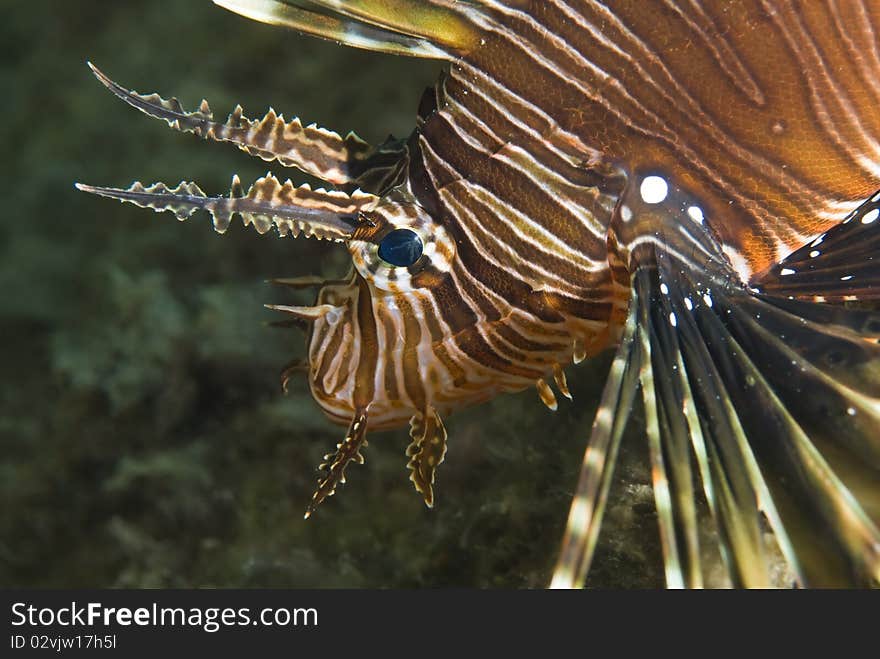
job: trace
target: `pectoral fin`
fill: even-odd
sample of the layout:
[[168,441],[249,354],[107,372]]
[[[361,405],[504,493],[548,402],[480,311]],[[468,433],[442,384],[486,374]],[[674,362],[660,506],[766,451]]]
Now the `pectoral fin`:
[[755,277],[749,282],[753,288],[772,296],[824,302],[867,301],[880,299],[880,190],[838,224]]
[[[806,586],[864,586],[880,584],[880,347],[880,313],[759,294],[732,274],[700,270],[679,250],[669,250],[661,232],[657,241],[642,241],[632,264],[630,310],[620,347],[594,424],[553,585],[570,586],[581,584],[594,548],[621,431],[638,381],[643,397],[657,511],[669,586],[700,586],[705,575],[698,542],[696,504],[700,489],[708,505],[732,585],[765,587],[774,583],[763,525],[768,525],[797,582]],[[711,235],[702,236],[701,249],[711,249]],[[866,263],[855,258],[848,266],[857,270]],[[849,243],[850,255],[861,248]],[[866,273],[875,267],[869,258]]]

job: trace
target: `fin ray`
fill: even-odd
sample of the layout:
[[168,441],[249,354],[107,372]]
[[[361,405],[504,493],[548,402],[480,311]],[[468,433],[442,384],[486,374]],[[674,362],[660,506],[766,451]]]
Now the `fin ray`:
[[463,8],[453,9],[443,2],[406,0],[360,1],[343,3],[318,0],[214,0],[215,4],[256,21],[287,27],[306,34],[373,51],[433,59],[453,59],[457,53],[472,47],[475,33],[473,25],[463,17]]
[[[693,480],[688,443],[689,432],[681,384],[675,376],[680,358],[676,335],[670,329],[670,321],[675,315],[661,299],[660,304],[642,304],[640,309],[641,335],[644,355],[640,377],[645,409],[649,447],[652,458],[655,497],[663,544],[667,574],[667,584],[671,587],[701,587],[702,583]],[[634,279],[634,286],[641,288],[639,300],[654,300],[647,271],[640,271]]]
[[880,300],[880,192],[877,192],[855,210],[842,222],[772,266],[752,277],[751,285],[758,290],[772,296],[832,302]]
[[[878,585],[880,579],[880,355],[878,315],[871,311],[765,296],[739,282],[734,272],[699,271],[676,250],[669,250],[662,240],[641,243],[633,263],[631,307],[617,359],[637,372],[642,391],[668,586],[700,586],[701,570],[694,517],[695,498],[694,475],[698,474],[718,532],[722,555],[734,585],[765,586],[773,582],[761,519],[765,516],[796,579],[806,586]],[[618,417],[595,422],[553,585],[578,585],[592,554],[606,480],[613,469],[613,455],[604,453],[613,437],[609,430],[628,416],[629,408],[615,407]],[[608,379],[615,402],[624,397],[620,375]],[[603,396],[602,416],[612,410]],[[626,384],[635,390],[635,377]]]
[[560,552],[552,577],[551,588],[573,588],[582,584],[591,564],[610,488],[621,439],[629,417],[637,387],[638,371],[637,366],[641,357],[641,344],[637,339],[637,303],[632,300],[621,339],[609,372],[592,428],[568,518]]

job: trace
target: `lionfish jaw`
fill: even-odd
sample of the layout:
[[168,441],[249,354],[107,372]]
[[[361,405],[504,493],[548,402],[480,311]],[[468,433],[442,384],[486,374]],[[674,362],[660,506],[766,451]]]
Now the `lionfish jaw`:
[[251,225],[261,234],[265,234],[274,226],[282,237],[301,235],[336,241],[352,240],[358,230],[364,231],[373,227],[374,223],[363,216],[378,204],[379,198],[374,195],[358,191],[348,194],[337,190],[313,189],[307,184],[296,187],[289,179],[282,183],[270,173],[258,180],[244,194],[238,176],[234,176],[229,196],[208,197],[196,183],[183,181],[173,188],[161,182],[148,186],[136,182],[126,189],[76,184],[77,189],[161,212],[170,211],[182,222],[199,210],[207,211],[212,217],[215,230],[223,234],[228,228],[234,215],[240,215],[245,226]]

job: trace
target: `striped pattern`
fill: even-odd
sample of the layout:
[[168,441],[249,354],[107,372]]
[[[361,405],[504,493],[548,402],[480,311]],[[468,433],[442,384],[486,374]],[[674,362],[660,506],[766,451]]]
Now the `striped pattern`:
[[[627,302],[632,254],[653,241],[653,227],[677,222],[684,208],[693,209],[722,240],[724,257],[698,248],[700,232],[681,227],[678,255],[699,270],[710,260],[730,262],[743,281],[824,231],[878,186],[880,121],[875,109],[879,65],[873,29],[879,10],[876,2],[774,2],[759,0],[701,3],[694,0],[616,1],[570,0],[462,3],[434,0],[419,5],[454,22],[460,40],[438,39],[452,65],[423,105],[419,126],[398,158],[409,167],[404,179],[386,180],[382,203],[370,214],[376,229],[348,243],[356,267],[349,282],[320,292],[318,303],[338,305],[339,313],[315,321],[309,348],[311,390],[328,415],[347,424],[355,409],[369,405],[371,427],[395,426],[432,407],[442,412],[551,379],[554,370],[572,361],[576,344],[595,352],[617,337]],[[392,228],[414,227],[428,246],[422,259],[408,268],[394,268],[378,259],[376,245]],[[374,4],[326,3],[328,13],[384,29],[400,28]],[[648,174],[662,175],[672,188],[664,203],[650,206],[640,198],[638,184]],[[257,2],[266,17],[287,15],[278,2]],[[277,154],[283,149],[257,146],[251,152]],[[410,36],[430,38],[414,21]],[[300,152],[297,167],[308,168],[311,158]],[[330,179],[342,168],[323,168]]]
[[[456,59],[422,107],[418,130],[408,142],[408,193],[426,214],[427,234],[450,235],[455,255],[444,259],[446,277],[418,277],[431,267],[423,263],[389,296],[370,288],[381,268],[361,283],[358,267],[343,305],[352,320],[333,326],[318,320],[311,341],[312,391],[325,410],[345,423],[354,408],[367,402],[379,427],[421,418],[536,383],[540,399],[553,410],[557,401],[547,381],[589,344],[591,352],[617,339],[630,296],[630,274],[662,254],[702,279],[696,304],[711,311],[714,291],[744,281],[827,230],[880,186],[880,113],[876,113],[876,80],[880,79],[873,26],[880,24],[880,2],[697,2],[678,0],[603,3],[560,1],[483,3],[483,12],[469,15],[481,32],[481,46]],[[706,381],[690,361],[681,404],[669,406],[668,373],[685,372],[681,355],[659,374],[654,369],[676,335],[679,315],[695,308],[688,295],[660,326],[643,307],[615,365],[618,388],[603,405],[585,461],[585,479],[572,507],[567,541],[554,584],[578,584],[589,565],[611,473],[598,467],[613,462],[637,377],[642,387],[668,585],[702,586],[694,501],[699,484],[690,464],[693,449],[735,584],[768,585],[758,518],[766,512],[801,583],[861,582],[840,563],[829,569],[813,567],[788,531],[790,510],[778,515],[768,489],[776,486],[756,476],[748,485],[716,462],[728,449],[711,433],[702,439],[699,405],[690,390]],[[818,516],[842,542],[828,550],[851,559],[856,575],[876,575],[876,561],[861,539],[879,537],[875,525],[853,501],[830,517]],[[814,485],[835,475],[804,435],[812,420],[790,417],[772,393],[769,418],[784,415],[793,445],[814,454],[810,464],[785,466],[818,478],[802,495],[836,499],[843,490],[838,480],[830,491]],[[737,456],[744,472],[755,476],[754,447]],[[654,336],[651,324],[672,329]],[[653,178],[660,191],[645,188]]]
[[233,216],[240,215],[245,226],[253,226],[258,233],[264,234],[274,227],[281,237],[296,237],[301,235],[340,242],[351,238],[364,225],[363,212],[376,206],[379,200],[376,196],[358,191],[350,195],[339,191],[320,188],[313,190],[307,183],[297,187],[289,180],[282,183],[270,173],[255,182],[245,193],[237,175],[233,177],[231,189],[228,196],[208,197],[195,182],[182,182],[172,189],[161,181],[148,187],[137,181],[126,189],[110,188],[77,184],[77,189],[160,212],[171,212],[182,222],[200,210],[207,211],[212,217],[215,230],[223,234],[230,226]]
[[[558,349],[563,332],[593,344],[627,296],[615,284],[607,251],[611,229],[625,265],[630,251],[651,236],[651,227],[693,206],[722,238],[727,254],[744,278],[799,246],[857,204],[878,184],[871,146],[880,128],[874,106],[859,96],[865,84],[842,85],[820,66],[805,67],[807,44],[839,50],[840,65],[855,79],[877,78],[871,57],[871,24],[841,15],[858,5],[865,16],[877,9],[865,3],[804,3],[730,2],[701,6],[691,2],[667,0],[645,8],[644,2],[597,2],[483,3],[484,11],[462,15],[477,22],[483,45],[453,62],[450,73],[439,82],[417,134],[410,141],[410,187],[420,207],[427,210],[453,238],[457,257],[444,281],[387,299],[371,294],[369,316],[374,319],[379,350],[344,362],[351,377],[364,360],[375,377],[371,398],[379,408],[387,370],[396,373],[392,387],[403,409],[424,400],[445,409],[523,386],[571,359],[571,348]],[[661,172],[676,184],[665,205],[649,210],[627,180],[648,172]],[[386,359],[409,345],[424,345],[416,378]],[[324,363],[341,330],[316,329],[311,350],[314,363]],[[613,223],[619,201],[640,221]],[[861,28],[843,40],[840,32],[849,23]],[[401,298],[414,317],[398,319]],[[683,236],[682,256],[698,238]],[[354,402],[347,400],[337,415],[347,417]],[[456,383],[456,370],[468,379]],[[839,132],[859,127],[858,135]],[[810,92],[798,100],[794,91]]]
[[[875,94],[880,71],[876,33],[880,10],[877,2],[771,2],[755,0],[703,3],[684,0],[596,2],[557,1],[526,3],[485,3],[484,47],[454,63],[440,103],[449,103],[424,130],[434,152],[424,155],[426,162],[441,160],[476,187],[509,152],[524,147],[535,160],[560,173],[566,171],[547,156],[566,155],[576,163],[598,158],[623,165],[630,177],[661,171],[698,199],[710,225],[721,235],[727,248],[742,256],[747,272],[759,271],[831,226],[875,190],[880,172],[880,121]],[[489,151],[500,150],[490,165],[475,157],[480,148],[464,149],[462,131]],[[595,241],[602,243],[609,216],[579,202],[596,217]],[[561,237],[550,218],[537,219]]]
[[207,100],[203,99],[197,111],[186,111],[177,98],[166,99],[155,93],[144,95],[122,87],[89,61],[88,66],[96,77],[112,94],[132,107],[151,117],[163,120],[173,129],[209,140],[231,143],[248,153],[269,162],[277,162],[286,167],[295,167],[328,183],[370,190],[385,189],[393,185],[405,160],[401,146],[393,140],[374,148],[351,131],[344,138],[337,133],[312,123],[305,126],[297,116],[288,122],[271,107],[261,120],[247,119],[240,104],[236,106],[225,122],[216,121]]
[[[362,462],[367,430],[411,424],[410,478],[430,507],[436,468],[447,453],[442,415],[530,385],[550,409],[558,404],[550,382],[570,397],[562,368],[617,342],[620,346],[593,431],[555,583],[576,584],[589,565],[621,433],[638,380],[642,388],[663,547],[669,585],[701,585],[689,437],[710,506],[719,521],[739,583],[763,584],[766,574],[752,572],[750,557],[761,555],[757,515],[768,513],[788,558],[809,578],[820,572],[788,545],[787,536],[761,477],[742,485],[742,471],[755,470],[750,451],[736,453],[741,469],[725,472],[707,456],[724,454],[731,441],[702,426],[697,404],[725,421],[743,446],[749,421],[720,406],[720,392],[706,387],[741,370],[765,392],[762,410],[808,464],[767,455],[780,474],[807,472],[836,512],[824,516],[856,570],[876,575],[876,562],[863,543],[880,536],[838,483],[822,460],[803,429],[825,423],[787,410],[785,383],[733,350],[734,367],[713,349],[767,333],[741,309],[758,308],[792,332],[816,340],[862,341],[862,336],[801,326],[801,317],[748,297],[751,280],[772,289],[787,272],[780,260],[811,240],[816,246],[848,212],[866,226],[876,221],[876,204],[859,207],[880,185],[880,49],[880,0],[392,0],[225,0],[217,3],[249,17],[372,50],[449,60],[450,68],[421,102],[416,130],[407,141],[372,147],[357,138],[283,119],[272,110],[260,121],[247,120],[238,107],[225,123],[215,121],[207,103],[188,113],[177,100],[131,93],[94,70],[104,85],[125,102],[181,131],[234,144],[250,153],[346,187],[346,193],[298,189],[267,176],[243,199],[264,205],[255,211],[240,199],[207,198],[193,183],[176,188],[85,189],[181,216],[203,207],[227,225],[229,212],[240,212],[260,230],[301,231],[345,241],[354,267],[342,281],[295,280],[288,286],[320,285],[314,307],[275,307],[309,326],[307,371],[312,394],[327,415],[350,430],[327,460],[308,514],[336,490],[350,461]],[[425,249],[410,266],[391,266],[377,255],[384,236],[401,227],[416,232]],[[765,336],[769,356],[788,355],[786,342]],[[868,298],[878,296],[873,279],[857,290]],[[742,322],[728,325],[718,311],[722,306]],[[702,328],[685,316],[696,309],[702,314]],[[824,260],[829,268],[839,267],[839,254]],[[703,344],[705,327],[718,339]],[[875,276],[870,263],[857,274]],[[677,370],[675,385],[663,378]]]

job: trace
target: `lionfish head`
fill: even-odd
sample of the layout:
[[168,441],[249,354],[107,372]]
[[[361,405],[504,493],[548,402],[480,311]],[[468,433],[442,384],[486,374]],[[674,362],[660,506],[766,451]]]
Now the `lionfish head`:
[[[456,258],[456,243],[441,223],[417,200],[410,187],[407,174],[408,146],[394,139],[374,148],[350,132],[346,137],[313,125],[303,126],[299,119],[288,121],[271,110],[261,120],[249,120],[237,106],[225,122],[216,121],[206,101],[194,112],[185,111],[176,98],[164,99],[156,94],[142,95],[121,87],[90,63],[94,75],[116,96],[147,115],[164,120],[174,129],[211,140],[231,142],[251,154],[297,168],[330,183],[331,190],[283,182],[269,173],[246,189],[235,175],[228,195],[208,196],[196,183],[184,181],[173,187],[160,182],[147,186],[138,181],[124,189],[77,184],[78,189],[160,212],[171,211],[181,222],[201,209],[211,215],[216,232],[225,233],[235,215],[261,234],[275,231],[282,237],[302,236],[337,242],[347,249],[353,262],[348,276],[334,282],[307,276],[273,281],[292,288],[319,288],[315,304],[308,306],[266,305],[288,315],[279,325],[299,325],[308,331],[308,359],[283,371],[283,388],[294,371],[306,370],[312,394],[327,416],[350,427],[345,438],[320,466],[323,473],[307,515],[344,480],[344,469],[351,459],[361,463],[368,419],[371,429],[395,427],[410,422],[412,442],[407,452],[412,481],[431,507],[434,470],[444,457],[446,433],[439,416],[455,406],[484,399],[491,394],[484,385],[468,388],[460,371],[437,363],[436,350],[451,337],[438,305],[455,306],[454,287],[443,286]],[[456,326],[456,332],[476,331],[477,317],[469,327]]]
[[[455,243],[443,227],[407,190],[405,182],[381,196],[372,196],[371,203],[358,210],[356,225],[342,240],[350,254],[353,267],[344,280],[322,283],[314,307],[272,307],[292,315],[294,321],[306,321],[310,326],[307,369],[311,391],[327,416],[344,424],[369,410],[371,428],[396,427],[428,412],[437,392],[424,381],[428,377],[435,333],[423,325],[433,310],[435,288],[444,280],[456,256]],[[300,280],[278,280],[296,287]],[[455,396],[453,387],[446,393],[450,400]]]

